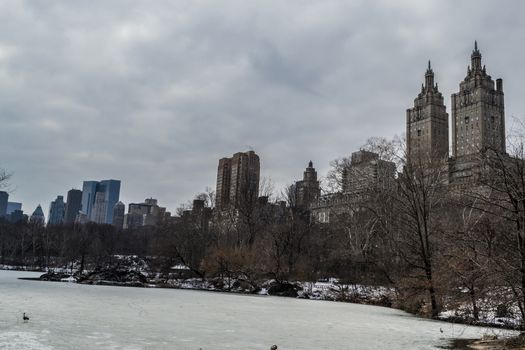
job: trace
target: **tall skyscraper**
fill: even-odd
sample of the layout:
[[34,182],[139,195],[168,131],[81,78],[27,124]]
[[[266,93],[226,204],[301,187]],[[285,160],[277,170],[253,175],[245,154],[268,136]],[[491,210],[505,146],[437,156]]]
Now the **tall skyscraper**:
[[32,214],[29,219],[29,223],[36,225],[43,226],[45,223],[45,216],[42,209],[40,205],[38,205],[34,212]]
[[97,190],[97,185],[98,187],[99,182],[95,181],[84,181],[82,189],[82,206],[81,210],[83,214],[90,218],[92,207],[94,203]]
[[125,204],[120,201],[114,206],[113,211],[113,220],[112,225],[116,227],[118,229],[122,229],[124,225],[125,209]]
[[63,198],[63,196],[57,196],[56,200],[51,202],[50,204],[48,222],[49,225],[58,225],[63,223],[65,211],[65,204]]
[[83,183],[82,200],[82,211],[86,216],[88,221],[110,224],[113,222],[113,209],[115,205],[119,200],[120,186],[120,180],[104,180],[99,182],[95,181],[86,181]]
[[67,194],[67,199],[64,218],[64,223],[69,224],[74,223],[77,215],[82,207],[82,191],[77,189],[71,189]]
[[254,204],[258,197],[260,170],[260,161],[258,155],[253,151],[249,151],[244,153],[240,152],[235,154],[230,158],[223,158],[219,160],[217,180],[217,189],[216,206],[218,210],[225,210],[231,208],[239,208],[245,205]]
[[406,134],[407,140],[407,160],[410,162],[426,162],[432,159],[440,159],[444,161],[448,159],[448,116],[442,95],[438,89],[438,85],[434,83],[434,74],[429,60],[427,70],[425,74],[425,83],[421,85],[421,90],[414,102],[414,107],[407,110],[406,116],[407,124]]
[[8,201],[9,195],[7,192],[1,191],[0,192],[0,218],[5,217],[7,214]]
[[453,158],[477,153],[481,150],[489,148],[502,152],[506,152],[504,105],[503,83],[502,79],[497,79],[495,84],[485,68],[481,63],[482,56],[476,42],[471,57],[471,65],[467,69],[467,75],[460,85],[460,91],[452,95],[452,146]]
[[304,172],[302,181],[296,181],[294,189],[295,205],[296,207],[306,209],[310,203],[320,196],[320,186],[319,182],[317,178],[317,173],[313,165],[312,161],[310,161],[307,168]]

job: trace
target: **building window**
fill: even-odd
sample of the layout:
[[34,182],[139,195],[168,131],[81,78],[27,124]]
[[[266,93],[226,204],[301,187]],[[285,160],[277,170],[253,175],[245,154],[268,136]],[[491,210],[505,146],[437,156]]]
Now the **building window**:
[[421,136],[421,130],[417,130],[418,137],[419,136]]
[[465,118],[465,124],[468,124],[469,122],[469,118],[467,115]]

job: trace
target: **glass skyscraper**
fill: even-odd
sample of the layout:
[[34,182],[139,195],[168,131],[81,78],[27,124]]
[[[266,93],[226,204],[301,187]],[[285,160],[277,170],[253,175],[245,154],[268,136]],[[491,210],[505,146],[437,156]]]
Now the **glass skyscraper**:
[[57,196],[56,200],[51,202],[49,210],[48,224],[53,225],[58,225],[63,223],[65,211],[65,204],[63,198],[63,196]]
[[82,211],[86,216],[89,222],[90,221],[98,223],[112,224],[113,220],[113,209],[115,205],[119,200],[120,188],[120,180],[112,180],[104,180],[99,182],[95,181],[86,181],[83,183],[82,198]]
[[82,207],[82,191],[77,189],[71,189],[67,194],[67,200],[64,218],[64,222],[67,224],[71,224],[75,222],[77,216]]

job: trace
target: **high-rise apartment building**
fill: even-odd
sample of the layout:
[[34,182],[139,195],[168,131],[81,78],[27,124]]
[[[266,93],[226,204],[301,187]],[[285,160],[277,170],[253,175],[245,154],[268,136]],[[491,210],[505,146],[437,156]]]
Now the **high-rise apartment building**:
[[320,184],[317,178],[317,173],[311,160],[303,174],[303,180],[295,182],[294,191],[294,204],[297,208],[301,208],[306,209],[309,205],[311,203],[320,196]]
[[64,223],[69,224],[74,223],[77,216],[82,207],[82,191],[77,189],[70,189],[67,194],[67,199],[64,218]]
[[51,202],[50,204],[48,222],[49,225],[58,225],[63,223],[65,211],[65,204],[63,198],[63,196],[57,196],[56,200]]
[[421,87],[421,91],[414,101],[414,107],[406,111],[407,161],[414,163],[426,163],[433,159],[440,159],[444,161],[448,160],[448,116],[441,91],[439,92],[437,83],[434,83],[434,74],[429,60],[427,72],[425,74],[425,82]]
[[158,206],[156,199],[150,198],[141,203],[130,203],[128,206],[128,214],[125,215],[124,224],[124,228],[135,228],[143,226],[153,226],[161,222],[165,217],[166,212],[166,208]]
[[371,192],[378,191],[389,191],[395,189],[395,180],[396,168],[395,163],[380,159],[379,154],[369,151],[361,150],[356,152],[352,153],[350,165],[344,169],[342,187],[343,193],[356,196],[361,195],[365,195]]
[[467,69],[467,75],[460,85],[459,92],[452,94],[452,149],[453,157],[458,157],[475,154],[484,149],[492,149],[504,153],[506,149],[503,83],[502,79],[497,79],[495,83],[480,62],[482,57],[476,42],[471,57],[471,65]]
[[0,218],[5,217],[7,214],[8,201],[9,195],[8,193],[4,191],[0,191]]
[[260,172],[260,161],[258,155],[252,150],[247,152],[240,152],[235,154],[230,158],[223,158],[219,160],[217,179],[216,206],[219,211],[233,208],[237,209],[245,205],[254,204],[258,197],[258,192]]
[[113,220],[113,211],[114,207],[119,200],[120,186],[120,180],[104,180],[99,182],[95,181],[86,181],[83,183],[82,198],[82,213],[86,215],[87,220],[98,223],[112,224]]
[[125,204],[120,201],[114,206],[113,211],[113,220],[112,225],[116,227],[118,229],[122,229],[124,225],[125,211]]

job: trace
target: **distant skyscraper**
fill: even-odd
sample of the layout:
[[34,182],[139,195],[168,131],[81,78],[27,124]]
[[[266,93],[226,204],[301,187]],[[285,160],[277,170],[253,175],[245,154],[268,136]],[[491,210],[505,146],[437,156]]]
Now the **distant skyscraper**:
[[95,181],[84,181],[82,191],[82,206],[81,211],[89,218],[90,218],[92,207],[94,203],[97,190],[97,186],[99,182]]
[[88,220],[93,222],[111,224],[113,221],[113,209],[115,205],[119,200],[120,186],[120,180],[104,180],[99,182],[95,181],[86,181],[83,183],[82,200],[82,211],[86,216]]
[[128,207],[128,214],[125,215],[124,228],[130,229],[142,226],[151,226],[155,225],[164,220],[166,212],[166,208],[158,206],[156,199],[150,198],[141,203],[130,203]]
[[50,204],[48,222],[49,225],[58,225],[63,223],[65,211],[65,204],[63,198],[63,196],[57,196],[56,200],[51,202]]
[[14,202],[8,202],[7,209],[7,215],[11,214],[12,213],[17,210],[22,210],[22,203]]
[[113,211],[113,220],[112,224],[118,229],[122,229],[124,224],[125,210],[125,204],[120,201],[114,206]]
[[9,196],[7,192],[1,191],[0,192],[0,218],[3,217],[5,217],[7,214],[8,198]]
[[64,219],[64,223],[69,224],[74,223],[77,215],[81,209],[82,205],[82,191],[77,189],[71,189],[67,195],[67,201],[65,211]]
[[217,179],[216,206],[218,210],[225,210],[229,208],[238,208],[246,204],[255,203],[258,197],[258,191],[260,171],[260,161],[258,156],[254,151],[250,151],[243,153],[240,152],[235,154],[230,158],[223,158],[219,160]]
[[91,222],[102,223],[106,223],[107,202],[105,199],[105,193],[103,192],[98,192],[97,190],[95,197],[95,201],[92,207],[91,214],[89,217]]
[[320,196],[320,186],[319,182],[317,178],[317,173],[313,165],[312,161],[310,161],[304,173],[302,181],[297,181],[295,184],[294,191],[295,202],[294,204],[296,207],[306,209],[311,202]]
[[42,209],[40,205],[39,204],[31,216],[29,220],[29,221],[31,224],[40,225],[44,225],[45,223],[45,216]]

